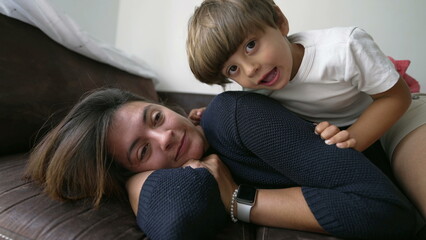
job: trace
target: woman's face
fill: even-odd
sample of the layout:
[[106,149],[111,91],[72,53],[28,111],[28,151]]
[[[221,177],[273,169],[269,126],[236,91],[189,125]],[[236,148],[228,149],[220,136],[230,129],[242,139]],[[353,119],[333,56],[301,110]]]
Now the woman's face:
[[186,118],[163,106],[155,104],[139,101],[126,103],[122,106],[114,113],[108,135],[107,143],[111,154],[119,163],[130,171],[137,172],[167,168],[173,168],[180,167],[190,159],[200,159],[208,146],[202,128],[194,125]]

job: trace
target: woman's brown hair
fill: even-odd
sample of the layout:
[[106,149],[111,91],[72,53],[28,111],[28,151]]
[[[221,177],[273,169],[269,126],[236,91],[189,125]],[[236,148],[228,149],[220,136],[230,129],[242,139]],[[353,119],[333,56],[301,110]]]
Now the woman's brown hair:
[[117,89],[101,89],[90,93],[77,103],[59,124],[46,134],[31,152],[25,175],[27,179],[32,180],[42,185],[44,192],[51,197],[58,200],[74,200],[91,198],[95,207],[99,206],[104,195],[121,198],[126,195],[124,189],[124,182],[131,173],[115,163],[108,153],[107,142],[108,130],[114,113],[123,104],[134,101],[147,101],[146,99],[128,92]]

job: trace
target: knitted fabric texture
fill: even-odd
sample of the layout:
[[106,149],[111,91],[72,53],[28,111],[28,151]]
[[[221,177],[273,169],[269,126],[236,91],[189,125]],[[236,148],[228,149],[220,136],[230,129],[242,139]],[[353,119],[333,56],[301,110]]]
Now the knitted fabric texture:
[[230,169],[236,181],[253,185],[262,188],[280,188],[301,186],[304,197],[320,225],[328,232],[338,237],[373,239],[409,239],[415,230],[416,220],[414,208],[385,175],[360,153],[352,149],[340,149],[332,145],[326,145],[320,137],[314,134],[314,125],[297,117],[273,99],[258,94],[245,92],[225,92],[215,98],[204,113],[201,123],[210,145]]
[[147,235],[151,240],[198,239],[212,239],[218,231],[230,222],[229,218],[221,201],[217,184],[214,178],[206,169],[202,168],[192,169],[190,166],[185,168],[167,169],[158,170],[152,173],[145,182],[142,188],[139,201],[137,219],[137,224]]

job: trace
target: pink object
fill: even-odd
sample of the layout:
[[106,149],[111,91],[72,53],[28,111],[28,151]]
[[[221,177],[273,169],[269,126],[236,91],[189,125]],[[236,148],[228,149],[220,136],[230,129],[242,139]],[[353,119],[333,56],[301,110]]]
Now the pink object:
[[411,92],[414,93],[418,93],[420,90],[420,86],[417,80],[416,80],[412,77],[406,73],[406,71],[408,68],[411,62],[410,60],[396,60],[389,56],[388,57],[392,62],[394,64],[395,68],[400,75],[401,76],[403,77],[409,87]]

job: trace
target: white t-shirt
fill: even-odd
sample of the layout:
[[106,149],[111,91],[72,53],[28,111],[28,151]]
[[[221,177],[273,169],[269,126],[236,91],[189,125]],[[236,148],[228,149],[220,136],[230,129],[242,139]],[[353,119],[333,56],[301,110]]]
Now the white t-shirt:
[[300,67],[296,75],[283,89],[275,91],[259,90],[254,91],[271,96],[279,101],[287,108],[308,121],[316,122],[327,121],[338,126],[348,126],[355,122],[362,112],[372,103],[372,98],[368,96],[389,90],[398,81],[399,76],[392,63],[388,58],[379,48],[370,35],[361,29],[354,27],[335,28],[297,33],[288,37],[290,42],[302,44],[306,50]]

